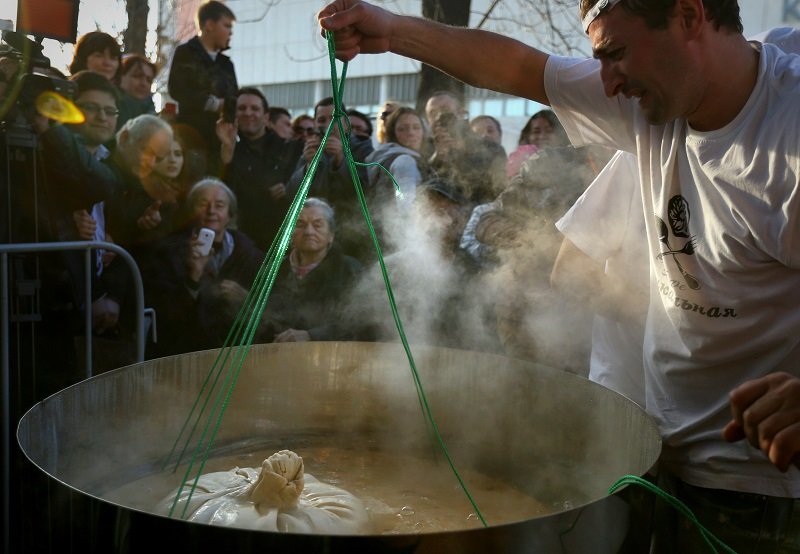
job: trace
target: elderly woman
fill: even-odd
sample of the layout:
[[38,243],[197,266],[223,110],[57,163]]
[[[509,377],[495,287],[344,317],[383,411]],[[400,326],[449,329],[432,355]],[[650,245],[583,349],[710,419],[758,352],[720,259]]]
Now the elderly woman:
[[[159,241],[142,268],[148,305],[155,307],[158,319],[158,342],[151,353],[160,356],[210,348],[221,346],[245,297],[246,292],[254,281],[264,255],[247,236],[235,230],[236,199],[232,191],[220,180],[210,177],[201,180],[192,187],[186,199],[186,206],[191,215],[191,225]],[[199,233],[201,229],[208,229],[214,232],[213,246],[207,253],[203,251]]]
[[266,339],[278,342],[341,340],[353,338],[353,330],[341,321],[341,308],[362,268],[354,258],[344,255],[335,242],[335,228],[334,211],[328,203],[318,198],[308,198],[299,216],[291,238],[290,252],[275,282],[271,296],[266,307],[263,330],[266,334]]

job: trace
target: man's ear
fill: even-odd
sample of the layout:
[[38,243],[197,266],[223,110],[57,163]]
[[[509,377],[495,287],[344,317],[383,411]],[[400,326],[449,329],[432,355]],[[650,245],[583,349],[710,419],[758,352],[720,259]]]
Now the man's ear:
[[124,130],[119,133],[119,134],[117,138],[117,143],[119,146],[123,146],[128,144],[130,136],[129,137],[129,132],[128,130]]
[[675,15],[680,23],[681,27],[689,38],[693,39],[698,37],[704,27],[707,20],[704,6],[702,0],[677,0],[675,7]]

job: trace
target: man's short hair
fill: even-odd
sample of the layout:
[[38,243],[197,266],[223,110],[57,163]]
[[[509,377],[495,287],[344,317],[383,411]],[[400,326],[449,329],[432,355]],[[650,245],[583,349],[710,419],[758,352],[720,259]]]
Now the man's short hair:
[[486,120],[492,121],[498,130],[498,131],[502,136],[502,126],[499,120],[492,116],[483,114],[485,115],[479,115],[475,117],[470,121],[470,125],[477,122],[481,121]]
[[370,136],[373,134],[373,127],[370,119],[368,115],[364,114],[364,113],[354,109],[346,110],[346,114],[351,117],[355,117],[362,120],[366,123],[367,127],[367,131]]
[[156,64],[143,55],[139,54],[133,53],[131,54],[126,54],[122,56],[121,75],[126,75],[135,68],[141,66],[147,66],[151,68],[154,78],[158,73],[158,68]]
[[196,15],[196,17],[198,28],[202,29],[206,21],[219,21],[222,17],[227,17],[233,20],[236,19],[235,15],[231,9],[221,2],[214,0],[209,0],[199,6]]
[[245,94],[257,96],[261,99],[263,108],[266,114],[269,110],[269,105],[267,100],[264,94],[258,89],[254,87],[242,87],[237,92],[237,98]]
[[[625,10],[632,14],[643,18],[649,29],[662,29],[666,28],[677,0],[622,0],[620,4]],[[707,18],[714,23],[714,27],[717,31],[722,27],[741,33],[743,29],[737,0],[703,0]],[[580,0],[580,16],[582,20],[587,13],[600,0]]]
[[285,108],[281,107],[269,107],[268,112],[268,118],[270,123],[274,123],[278,120],[281,115],[286,115],[291,121],[291,115],[289,111]]
[[207,176],[202,178],[192,186],[188,193],[185,201],[185,205],[188,210],[193,211],[199,195],[203,190],[213,187],[218,187],[225,193],[228,198],[229,204],[228,208],[229,218],[228,229],[235,229],[236,225],[238,206],[237,198],[234,192],[221,180],[215,177]]
[[443,90],[438,90],[429,95],[426,101],[426,103],[432,98],[440,96],[444,96],[448,97],[452,99],[457,103],[458,107],[463,109],[464,104],[464,100],[462,96],[452,91],[441,89]]
[[84,70],[78,72],[70,77],[69,80],[75,82],[78,87],[76,97],[79,97],[87,92],[95,90],[109,94],[113,98],[116,105],[118,105],[120,100],[120,95],[116,86],[103,76],[90,70]]
[[[334,105],[334,97],[327,97],[320,100],[315,104],[314,109],[314,118],[316,118],[317,112],[320,107],[324,107]],[[346,108],[343,103],[342,109],[346,111]]]

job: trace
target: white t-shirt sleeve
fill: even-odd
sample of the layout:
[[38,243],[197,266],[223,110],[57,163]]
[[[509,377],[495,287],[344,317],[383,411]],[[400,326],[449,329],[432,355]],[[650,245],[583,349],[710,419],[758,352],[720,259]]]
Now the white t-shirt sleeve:
[[581,146],[594,144],[634,153],[636,152],[636,137],[634,129],[634,114],[637,110],[636,101],[620,95],[609,98],[605,94],[600,74],[600,62],[594,59],[582,59],[550,56],[546,64],[544,77],[545,89],[552,108],[565,129],[574,146]]
[[422,177],[415,160],[409,155],[400,155],[394,160],[389,168],[395,179],[403,195],[402,199],[398,203],[409,209],[415,199],[416,187],[422,179]]
[[[620,250],[631,228],[630,219],[636,217],[636,229],[643,229],[641,201],[641,197],[637,189],[639,185],[637,159],[631,154],[618,151],[567,213],[556,223],[556,227],[580,250],[597,262],[604,262]],[[645,237],[641,235],[640,240],[645,244]]]

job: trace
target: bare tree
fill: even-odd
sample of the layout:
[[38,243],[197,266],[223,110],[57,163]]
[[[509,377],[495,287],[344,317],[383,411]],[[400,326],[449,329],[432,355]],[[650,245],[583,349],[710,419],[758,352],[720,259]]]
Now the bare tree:
[[[575,0],[491,0],[485,10],[478,12],[471,12],[472,0],[422,0],[422,16],[446,24],[464,27],[469,26],[471,14],[477,21],[475,27],[515,36],[525,36],[525,41],[545,51],[563,55],[586,55],[587,43],[578,20]],[[463,97],[464,84],[433,68],[423,64],[420,71],[420,79],[417,94],[417,108],[422,110],[429,95],[436,90],[450,90]]]
[[588,43],[580,25],[576,0],[493,0],[486,12],[479,14],[480,22],[475,26],[500,33],[526,37],[525,41],[544,51],[560,55],[584,56],[589,54]]
[[[448,90],[463,98],[464,94],[464,83],[424,63],[420,70],[420,77],[417,92],[416,108],[423,114],[426,101],[432,93],[441,90]],[[422,13],[423,17],[436,21],[455,26],[466,27],[469,23],[471,0],[422,0]]]
[[145,51],[148,26],[149,5],[148,0],[125,0],[126,11],[128,18],[128,23],[123,34],[123,47],[125,52],[145,55]]

